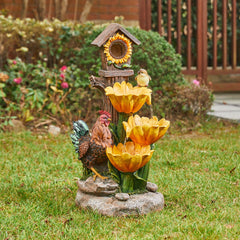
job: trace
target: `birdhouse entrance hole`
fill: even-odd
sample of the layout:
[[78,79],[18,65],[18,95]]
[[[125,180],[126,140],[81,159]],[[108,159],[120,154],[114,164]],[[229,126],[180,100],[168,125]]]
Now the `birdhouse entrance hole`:
[[126,43],[121,40],[116,40],[112,42],[109,47],[109,51],[112,57],[117,59],[121,59],[122,58],[126,55],[128,48],[126,44]]

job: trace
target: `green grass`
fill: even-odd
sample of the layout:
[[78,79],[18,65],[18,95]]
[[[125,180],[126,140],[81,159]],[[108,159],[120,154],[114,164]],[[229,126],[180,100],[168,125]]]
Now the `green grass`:
[[239,217],[240,213],[239,194],[240,126],[225,127],[219,123],[214,125],[206,125],[196,132],[185,135],[177,134],[173,135],[167,134],[156,146],[156,151],[154,157],[151,161],[150,180],[158,185],[165,198],[165,208],[160,212],[151,213],[145,216],[121,218],[105,217],[92,212],[78,209],[74,204],[77,188],[74,178],[81,176],[81,163],[78,162],[68,135],[62,135],[54,138],[44,134],[42,138],[30,132],[18,133],[0,133],[0,140],[0,239],[239,239],[240,233]]

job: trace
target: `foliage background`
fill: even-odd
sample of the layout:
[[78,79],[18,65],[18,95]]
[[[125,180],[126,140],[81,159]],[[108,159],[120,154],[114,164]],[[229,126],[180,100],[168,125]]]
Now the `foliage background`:
[[[91,23],[80,24],[69,21],[62,22],[56,19],[51,22],[47,20],[39,21],[27,18],[22,20],[0,15],[0,44],[1,48],[0,57],[0,65],[3,73],[8,74],[9,78],[1,86],[0,90],[4,93],[5,97],[0,98],[0,106],[2,109],[2,118],[7,115],[9,117],[15,116],[25,121],[25,123],[31,122],[35,119],[44,117],[57,119],[61,123],[67,123],[77,119],[81,118],[88,122],[93,121],[96,112],[101,106],[101,94],[96,90],[91,89],[88,79],[90,75],[98,76],[98,70],[101,69],[101,61],[99,55],[99,49],[90,43],[102,32],[106,25],[96,26]],[[157,33],[151,31],[147,32],[137,28],[127,28],[127,30],[140,40],[142,44],[138,46],[134,46],[133,52],[132,63],[135,75],[140,68],[146,68],[152,79],[150,86],[153,90],[153,98],[160,98],[171,95],[170,101],[179,95],[174,93],[176,86],[184,85],[185,88],[191,89],[194,87],[186,83],[181,73],[181,57],[167,41]],[[186,113],[186,109],[199,119],[210,107],[205,103],[212,100],[210,90],[203,101],[198,104],[202,107],[196,115],[192,109],[179,105],[179,109],[175,112],[182,112]],[[154,114],[160,117],[164,116],[169,117],[165,110],[167,108],[171,111],[171,105],[167,102],[156,101],[154,108],[156,110]],[[64,80],[68,83],[68,88],[62,89],[60,74],[61,74],[60,68],[67,65],[67,71]],[[13,80],[17,78],[21,78],[21,84],[16,84]],[[129,80],[135,85],[134,77]]]

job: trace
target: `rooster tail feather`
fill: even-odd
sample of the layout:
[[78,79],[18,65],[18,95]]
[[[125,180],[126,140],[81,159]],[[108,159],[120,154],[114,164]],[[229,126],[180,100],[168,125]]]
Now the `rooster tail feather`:
[[86,123],[82,120],[78,120],[78,121],[73,122],[73,132],[70,136],[76,152],[78,153],[79,151],[79,139],[83,136],[85,136],[89,134],[89,129]]

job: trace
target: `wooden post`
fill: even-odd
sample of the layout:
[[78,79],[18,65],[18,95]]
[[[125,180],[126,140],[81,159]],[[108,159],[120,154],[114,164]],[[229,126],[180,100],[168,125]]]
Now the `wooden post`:
[[199,80],[203,83],[207,84],[207,64],[208,66],[207,59],[207,10],[207,0],[198,0],[197,3],[197,56],[197,72],[198,72],[197,76]]

